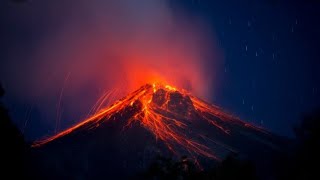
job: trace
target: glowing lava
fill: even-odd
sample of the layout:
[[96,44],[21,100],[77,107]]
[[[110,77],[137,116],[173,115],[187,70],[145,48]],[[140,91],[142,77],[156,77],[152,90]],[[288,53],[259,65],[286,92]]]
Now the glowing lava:
[[[230,128],[228,128],[230,124],[255,131],[263,131],[263,130],[240,120],[224,112],[218,107],[207,103],[193,96],[185,90],[178,90],[177,88],[167,85],[153,83],[152,85],[146,84],[136,91],[130,94],[126,97],[116,102],[112,105],[97,112],[93,115],[82,122],[47,139],[34,143],[33,147],[40,146],[77,131],[80,129],[90,129],[99,127],[100,124],[113,119],[115,120],[115,114],[124,114],[128,112],[128,109],[134,113],[128,120],[124,128],[129,128],[135,122],[137,122],[153,134],[157,140],[161,140],[173,153],[180,154],[181,150],[193,157],[201,156],[213,159],[219,159],[212,149],[205,145],[204,141],[209,140],[213,141],[200,132],[194,132],[192,124],[196,121],[215,127],[218,133],[221,133],[228,137],[232,133]],[[108,93],[98,101],[103,101],[110,95]],[[230,151],[235,151],[229,147],[219,144]],[[99,102],[95,106],[100,107]]]

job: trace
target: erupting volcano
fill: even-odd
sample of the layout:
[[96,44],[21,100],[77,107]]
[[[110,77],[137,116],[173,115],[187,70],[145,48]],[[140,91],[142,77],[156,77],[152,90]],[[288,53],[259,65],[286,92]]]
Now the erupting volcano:
[[[234,139],[234,136],[249,136],[253,134],[261,136],[257,140],[269,139],[268,133],[262,129],[249,124],[233,116],[226,113],[217,106],[209,104],[202,100],[193,96],[185,90],[178,90],[177,88],[159,83],[147,84],[106,108],[102,109],[84,121],[56,135],[41,141],[34,143],[32,147],[39,147],[48,145],[56,141],[58,142],[88,131],[94,131],[102,127],[108,126],[109,121],[119,121],[123,122],[122,131],[129,129],[137,122],[139,126],[144,128],[154,136],[156,141],[160,141],[174,154],[178,156],[187,155],[195,159],[202,157],[218,160],[222,158],[225,153],[238,151],[230,143],[230,139]],[[101,99],[108,97],[107,93]]]
[[[240,120],[240,119],[225,112],[217,106],[208,103],[192,95],[188,91],[159,83],[145,85],[108,107],[99,109],[90,117],[70,128],[46,139],[33,143],[33,150],[34,156],[33,161],[38,169],[43,169],[40,178],[54,177],[55,179],[73,177],[87,177],[91,179],[109,176],[127,178],[132,175],[146,170],[157,157],[169,157],[177,160],[185,156],[198,165],[199,168],[208,167],[222,160],[229,154],[239,154],[245,157],[249,157],[256,161],[267,163],[270,154],[281,149],[282,140],[260,128]],[[99,108],[104,100],[109,97],[111,93],[105,93],[95,105],[95,109]]]

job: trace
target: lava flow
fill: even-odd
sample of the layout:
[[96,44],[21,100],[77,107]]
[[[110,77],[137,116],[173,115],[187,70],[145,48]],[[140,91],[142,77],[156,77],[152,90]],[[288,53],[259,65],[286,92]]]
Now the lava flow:
[[234,150],[220,142],[216,142],[208,137],[192,125],[199,122],[207,126],[213,126],[217,132],[223,134],[223,136],[229,136],[233,133],[230,125],[252,130],[255,131],[263,131],[263,130],[240,120],[224,112],[218,107],[207,103],[193,96],[188,92],[184,90],[179,90],[172,86],[155,83],[144,85],[139,89],[120,100],[119,100],[109,107],[102,109],[80,123],[47,139],[34,143],[33,147],[42,146],[61,137],[66,136],[80,129],[90,129],[99,127],[101,124],[113,119],[115,120],[115,114],[125,114],[130,108],[133,113],[128,119],[124,128],[129,128],[134,122],[138,122],[141,126],[145,128],[155,136],[157,140],[162,141],[170,151],[179,155],[181,151],[185,152],[193,157],[200,156],[218,160],[219,158],[212,148],[208,147],[204,142],[211,141],[233,152]]

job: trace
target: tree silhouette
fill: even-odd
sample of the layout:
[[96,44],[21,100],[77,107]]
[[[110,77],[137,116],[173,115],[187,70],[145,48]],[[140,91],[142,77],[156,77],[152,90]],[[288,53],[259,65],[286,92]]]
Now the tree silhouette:
[[[10,118],[7,110],[4,106],[2,102],[0,102],[0,133],[1,151],[0,155],[1,157],[0,166],[1,168],[0,179],[6,179],[8,178],[13,179],[18,178],[25,174],[24,169],[25,148],[25,144],[23,136],[17,127],[13,123]],[[0,98],[6,93],[0,83]]]
[[294,170],[296,179],[320,179],[320,175],[318,171],[319,170],[320,156],[319,151],[320,153],[320,109],[319,109],[307,115],[306,115],[301,123],[298,127],[294,128],[295,132],[297,138],[298,146],[297,150],[294,156],[295,164]]
[[278,165],[279,169],[278,176],[279,179],[312,179],[320,179],[319,169],[320,155],[319,156],[320,148],[320,109],[319,109],[309,114],[305,115],[301,122],[298,126],[294,127],[294,131],[296,136],[295,141],[295,146],[292,151],[292,153],[278,161]]
[[177,161],[177,162],[170,158],[166,158],[161,156],[158,156],[154,163],[152,163],[146,172],[140,177],[138,178],[147,179],[190,179],[196,172],[196,168],[194,164],[186,157],[182,157],[180,161]]
[[175,161],[169,158],[159,157],[139,179],[156,179],[160,180],[165,179],[176,179],[187,180],[191,179],[204,180],[222,180],[241,179],[252,180],[257,179],[254,166],[251,162],[245,160],[241,160],[234,154],[230,154],[226,159],[216,166],[210,169],[204,170],[200,170],[192,160],[186,157],[182,157],[180,161],[175,162]]

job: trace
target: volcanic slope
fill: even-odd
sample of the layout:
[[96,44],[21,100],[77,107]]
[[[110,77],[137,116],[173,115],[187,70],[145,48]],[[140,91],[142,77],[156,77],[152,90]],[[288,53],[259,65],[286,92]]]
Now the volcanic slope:
[[243,121],[225,112],[217,106],[207,103],[184,90],[178,90],[170,85],[154,84],[147,84],[106,108],[102,109],[98,112],[82,122],[70,128],[44,140],[38,141],[33,144],[36,164],[41,167],[45,166],[48,174],[53,172],[57,178],[70,177],[77,175],[90,178],[100,177],[106,174],[118,176],[125,176],[142,171],[158,156],[171,157],[178,159],[182,156],[186,156],[195,161],[200,167],[211,162],[217,162],[223,159],[230,153],[235,153],[245,156],[260,156],[264,153],[279,150],[282,142],[278,138],[264,130]]

